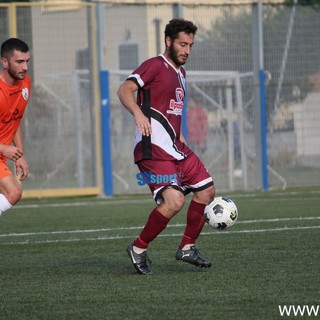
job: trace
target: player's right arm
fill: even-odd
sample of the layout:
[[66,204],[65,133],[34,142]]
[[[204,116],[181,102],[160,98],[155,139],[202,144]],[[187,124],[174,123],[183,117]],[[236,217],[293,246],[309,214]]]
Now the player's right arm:
[[4,157],[13,161],[17,161],[19,159],[23,156],[23,152],[22,149],[15,146],[10,145],[0,144],[0,155],[1,153]]
[[138,90],[138,86],[135,82],[130,80],[125,80],[119,88],[117,92],[119,98],[124,107],[133,115],[139,133],[148,137],[151,133],[151,125],[147,117],[143,113],[139,105],[136,103],[134,93]]

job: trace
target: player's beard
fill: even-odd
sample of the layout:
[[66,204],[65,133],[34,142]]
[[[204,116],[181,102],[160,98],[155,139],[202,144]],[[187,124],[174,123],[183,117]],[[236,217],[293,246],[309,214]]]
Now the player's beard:
[[15,71],[11,68],[10,67],[10,63],[7,70],[7,71],[11,78],[15,80],[15,81],[22,80],[25,78],[26,74],[26,72],[21,72],[19,73]]
[[180,61],[179,58],[178,51],[174,49],[173,41],[170,46],[168,48],[168,54],[169,56],[176,65],[179,66],[184,65],[186,61]]

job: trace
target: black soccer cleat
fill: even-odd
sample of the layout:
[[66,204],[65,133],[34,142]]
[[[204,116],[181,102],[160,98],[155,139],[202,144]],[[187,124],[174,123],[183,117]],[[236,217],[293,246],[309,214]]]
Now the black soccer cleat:
[[151,262],[147,255],[147,253],[146,251],[142,252],[144,253],[138,254],[133,251],[133,243],[127,247],[127,251],[133,265],[137,271],[139,273],[145,275],[150,275],[154,273],[148,264],[148,261]]
[[207,268],[211,267],[212,263],[208,260],[202,257],[201,258],[199,251],[194,247],[196,246],[191,246],[189,250],[183,250],[179,248],[177,249],[176,254],[175,256],[177,260],[179,260],[192,264],[196,266]]

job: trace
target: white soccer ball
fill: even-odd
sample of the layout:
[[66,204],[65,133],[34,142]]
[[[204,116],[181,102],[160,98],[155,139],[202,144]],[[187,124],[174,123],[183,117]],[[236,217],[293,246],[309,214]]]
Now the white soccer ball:
[[224,197],[217,197],[210,202],[205,208],[204,212],[206,221],[212,228],[220,230],[224,230],[231,227],[237,221],[238,215],[238,210],[235,204],[232,200],[227,197],[223,196]]

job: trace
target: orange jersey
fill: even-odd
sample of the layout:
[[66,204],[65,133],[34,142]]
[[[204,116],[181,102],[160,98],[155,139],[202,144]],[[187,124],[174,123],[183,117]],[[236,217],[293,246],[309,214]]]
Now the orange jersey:
[[31,81],[30,76],[26,75],[25,79],[18,81],[16,85],[12,86],[8,85],[0,79],[0,144],[10,145],[17,130],[20,124],[25,110],[29,101],[31,89]]

